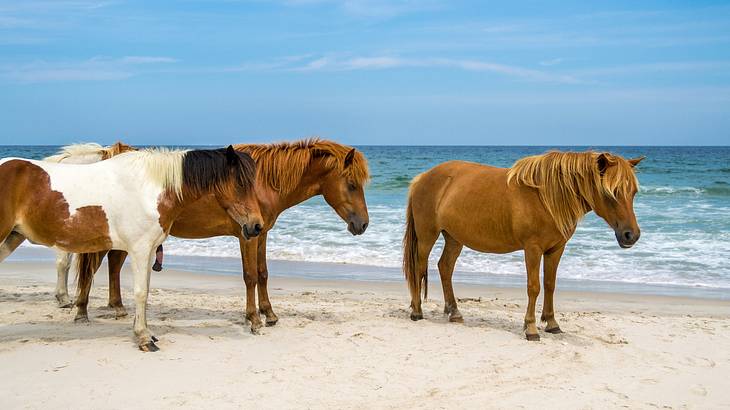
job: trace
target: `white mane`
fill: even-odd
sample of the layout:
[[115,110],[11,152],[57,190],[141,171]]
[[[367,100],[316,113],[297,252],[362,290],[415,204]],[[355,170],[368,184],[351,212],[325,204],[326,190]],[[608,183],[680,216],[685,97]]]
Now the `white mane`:
[[[70,158],[74,158],[80,163],[90,163],[100,161],[104,147],[96,143],[80,143],[62,147],[57,154],[44,158],[44,161],[60,163]],[[84,159],[81,158],[92,155],[98,155],[97,159],[92,158]]]

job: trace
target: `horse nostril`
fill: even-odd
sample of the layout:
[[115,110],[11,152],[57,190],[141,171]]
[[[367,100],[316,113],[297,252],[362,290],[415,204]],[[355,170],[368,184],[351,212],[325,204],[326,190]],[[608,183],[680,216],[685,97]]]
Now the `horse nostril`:
[[368,227],[368,223],[366,222],[367,223],[363,223],[362,228],[363,233],[367,228]]
[[634,237],[633,232],[629,231],[625,231],[623,236],[626,241],[631,241],[633,238]]
[[258,223],[254,225],[254,232],[257,236],[262,230],[262,225]]

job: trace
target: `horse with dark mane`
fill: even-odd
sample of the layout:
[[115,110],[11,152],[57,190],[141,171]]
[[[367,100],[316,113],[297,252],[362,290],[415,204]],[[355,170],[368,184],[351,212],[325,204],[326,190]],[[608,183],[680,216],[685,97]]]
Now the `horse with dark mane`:
[[546,154],[523,158],[507,169],[460,161],[452,161],[441,164],[414,178],[411,184],[408,200],[403,265],[411,296],[412,320],[422,320],[421,289],[427,295],[427,267],[429,254],[439,235],[443,235],[445,244],[438,266],[445,299],[445,311],[451,322],[464,322],[453,293],[452,278],[455,263],[464,245],[479,252],[506,253],[523,250],[527,272],[528,303],[524,324],[527,340],[540,340],[535,318],[536,301],[540,291],[539,269],[543,261],[545,294],[541,320],[547,322],[545,332],[562,333],[554,315],[553,296],[558,265],[567,242],[573,234],[579,221],[586,213],[593,211],[610,225],[621,248],[630,248],[639,238],[640,232],[633,209],[633,200],[639,186],[633,169],[643,158],[629,160],[607,153],[583,152],[550,152]]
[[[288,143],[264,144],[242,144],[234,146],[237,151],[249,154],[257,163],[257,182],[255,190],[263,217],[263,227],[260,235],[247,242],[235,224],[211,196],[203,196],[198,200],[185,206],[172,227],[171,234],[176,237],[191,239],[207,238],[217,236],[233,236],[239,239],[243,270],[243,277],[246,287],[246,317],[250,322],[252,332],[256,333],[263,325],[258,312],[265,314],[267,327],[276,324],[278,319],[272,308],[267,289],[268,271],[266,260],[267,232],[271,229],[282,212],[316,195],[321,195],[347,225],[347,230],[354,235],[361,235],[368,226],[369,218],[364,193],[364,187],[369,178],[367,162],[363,154],[355,149],[335,142],[317,139],[309,139]],[[126,255],[119,251],[111,251],[109,257],[110,290],[110,305],[116,309],[118,315],[126,314],[122,305],[119,284],[119,273]],[[258,287],[259,309],[256,309],[256,291]],[[79,255],[79,260],[83,261],[89,255]],[[80,293],[88,296],[88,289]],[[95,257],[99,264],[102,259]]]
[[[237,227],[242,236],[255,236],[260,232],[262,220],[253,189],[255,181],[255,164],[250,155],[236,151],[230,145],[228,149],[183,151],[151,150],[128,152],[104,161],[83,165],[56,163],[16,158],[0,159],[0,187],[3,193],[0,203],[0,242],[5,242],[9,236],[73,253],[95,253],[112,249],[123,250],[131,255],[134,277],[135,313],[134,330],[139,348],[146,351],[157,351],[156,340],[147,327],[146,313],[151,261],[158,246],[165,240],[174,222],[184,207],[204,196],[210,197]],[[88,290],[92,277],[86,268],[79,271],[79,287]],[[80,300],[88,300],[88,294],[78,296]],[[86,311],[86,303],[78,305],[80,310]]]

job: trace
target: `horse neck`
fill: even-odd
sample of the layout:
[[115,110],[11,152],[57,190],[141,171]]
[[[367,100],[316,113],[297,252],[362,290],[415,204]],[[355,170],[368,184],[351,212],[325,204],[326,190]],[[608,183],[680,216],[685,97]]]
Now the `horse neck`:
[[306,200],[322,193],[321,188],[321,181],[331,170],[326,167],[321,159],[313,159],[305,170],[299,183],[292,191],[284,194],[276,193],[277,203],[275,206],[278,210],[277,214]]

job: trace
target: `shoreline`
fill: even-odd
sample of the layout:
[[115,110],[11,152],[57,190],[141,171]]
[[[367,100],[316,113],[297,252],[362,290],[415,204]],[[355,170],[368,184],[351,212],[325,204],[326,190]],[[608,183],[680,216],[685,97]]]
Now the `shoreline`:
[[[268,259],[270,281],[279,278],[330,281],[352,281],[368,283],[392,283],[406,285],[400,268],[355,264]],[[561,278],[559,271],[556,292],[560,291],[655,296],[666,296],[683,298],[718,300],[730,300],[730,289],[722,288],[694,287],[682,285],[626,282],[622,281]],[[164,269],[172,269],[205,275],[236,276],[241,276],[241,258],[228,257],[165,255]],[[525,289],[527,277],[520,275],[467,272],[461,275],[456,270],[453,280],[454,285],[505,289]],[[22,246],[7,258],[7,262],[23,262],[34,263],[55,262],[55,253],[50,248]],[[441,287],[437,267],[431,266],[429,270],[430,291],[440,293]],[[97,273],[97,277],[106,275],[107,270],[105,262]],[[158,273],[152,271],[153,277]]]

